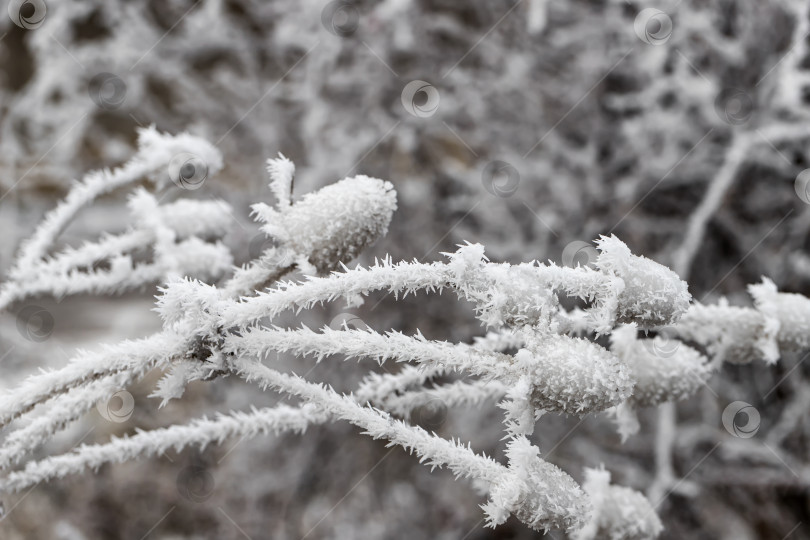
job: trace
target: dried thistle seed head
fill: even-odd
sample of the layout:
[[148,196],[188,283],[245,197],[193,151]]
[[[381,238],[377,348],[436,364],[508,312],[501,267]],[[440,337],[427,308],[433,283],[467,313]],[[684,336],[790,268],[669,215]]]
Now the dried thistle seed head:
[[622,362],[627,365],[636,384],[630,399],[633,404],[644,407],[655,406],[667,401],[677,401],[693,395],[711,376],[712,370],[706,358],[697,351],[676,339],[661,335],[650,338],[636,339],[637,328],[634,324],[615,329],[611,336],[611,349]]
[[531,377],[533,387],[530,400],[537,409],[580,415],[605,410],[619,404],[632,394],[633,380],[625,366],[610,352],[589,340],[554,334],[548,334],[527,340],[526,348],[520,350],[515,356],[514,368],[517,373]]
[[647,328],[672,324],[688,309],[691,298],[687,284],[674,272],[668,268],[645,257],[633,255],[628,247],[615,236],[603,237],[596,241],[600,254],[595,264],[601,272],[623,278],[625,286],[619,297],[617,315],[617,323],[636,323],[643,328]]
[[583,487],[593,507],[588,523],[572,535],[574,540],[594,540],[598,539],[617,540],[653,540],[663,531],[663,526],[653,507],[645,496],[637,491],[626,487],[610,485],[610,473],[602,469],[586,469]]
[[319,273],[326,273],[355,258],[361,251],[386,234],[391,218],[396,207],[396,193],[391,183],[361,175],[342,180],[307,195],[292,205],[271,210],[265,205],[254,205],[254,211],[265,223],[262,230],[301,257],[302,261],[311,264]]

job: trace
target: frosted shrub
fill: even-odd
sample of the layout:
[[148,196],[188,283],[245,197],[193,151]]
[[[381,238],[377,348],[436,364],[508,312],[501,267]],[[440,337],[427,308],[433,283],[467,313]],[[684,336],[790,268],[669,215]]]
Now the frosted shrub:
[[[230,253],[220,242],[229,223],[227,206],[215,201],[180,200],[163,206],[150,192],[137,187],[127,203],[134,222],[130,231],[52,253],[58,233],[80,208],[106,192],[148,178],[160,186],[188,173],[213,174],[223,166],[217,150],[188,134],[175,137],[142,130],[138,154],[120,169],[88,175],[46,219],[23,248],[0,294],[2,308],[31,295],[116,292],[150,283],[161,284],[156,309],[163,321],[163,331],[139,340],[104,346],[93,352],[80,351],[63,367],[34,375],[0,394],[0,426],[25,416],[30,421],[8,432],[0,448],[1,488],[9,492],[102,465],[233,438],[292,431],[342,419],[362,428],[367,435],[407,449],[432,467],[444,467],[482,487],[489,500],[481,506],[491,527],[513,515],[533,529],[563,528],[579,540],[655,538],[663,528],[652,505],[639,491],[611,485],[609,472],[587,468],[583,488],[569,474],[544,459],[529,438],[540,415],[558,413],[581,416],[606,411],[616,415],[623,437],[639,429],[633,411],[694,395],[720,361],[775,360],[780,349],[807,346],[810,300],[778,292],[770,280],[751,287],[755,309],[692,304],[685,282],[665,266],[635,255],[615,236],[599,238],[595,267],[563,267],[535,262],[513,265],[489,261],[481,244],[465,244],[438,262],[395,262],[388,258],[350,269],[348,262],[386,233],[397,202],[392,184],[365,176],[350,177],[293,200],[294,164],[282,156],[267,162],[276,205],[254,204],[253,215],[274,244],[245,266],[233,269]],[[46,441],[120,389],[137,382],[156,369],[164,372],[152,395],[164,403],[182,397],[188,382],[229,375],[297,399],[301,403],[234,412],[138,433],[16,466]],[[487,334],[469,345],[374,329],[281,327],[273,322],[282,314],[340,300],[357,307],[374,290],[400,296],[447,291],[471,303]],[[428,432],[408,421],[410,412],[437,396],[451,406],[497,400],[504,413],[507,464],[502,464],[457,441]],[[273,352],[322,358],[336,356],[404,364],[396,373],[370,374],[349,394],[272,368]],[[584,307],[567,311],[559,301],[562,295],[582,300]],[[177,155],[193,154],[193,170],[173,165]],[[149,249],[153,255],[149,262],[134,263],[132,252]],[[295,269],[306,276],[300,281],[280,281]],[[439,384],[439,376],[457,372],[459,379]],[[714,361],[682,342],[682,338],[703,349]],[[595,339],[609,335],[609,349]]]

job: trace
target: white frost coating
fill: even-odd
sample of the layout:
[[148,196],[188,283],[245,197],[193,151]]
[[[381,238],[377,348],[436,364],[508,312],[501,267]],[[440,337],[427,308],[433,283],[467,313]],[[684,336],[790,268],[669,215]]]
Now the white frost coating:
[[231,206],[222,201],[193,200],[189,199],[180,199],[171,203],[157,206],[157,211],[163,224],[175,232],[179,240],[194,236],[204,239],[211,238],[220,238],[226,235],[230,228],[233,220],[231,216],[232,212]]
[[[162,207],[143,189],[137,190],[128,205],[140,227],[117,236],[106,236],[95,243],[87,243],[79,248],[68,248],[52,257],[47,254],[57,237],[78,211],[101,195],[148,177],[160,182],[168,182],[168,163],[179,153],[193,153],[205,162],[210,175],[222,168],[222,161],[218,150],[202,139],[186,134],[174,136],[159,133],[153,128],[139,130],[138,153],[119,169],[92,172],[72,187],[65,199],[48,214],[30,239],[24,243],[7,280],[0,289],[0,311],[14,302],[34,295],[49,294],[58,297],[77,293],[113,294],[137,288],[164,279],[168,276],[187,273],[208,279],[220,276],[233,265],[230,252],[223,244],[205,245],[195,235],[200,234],[208,238],[223,237],[227,228],[228,205],[212,202],[180,201]],[[155,247],[155,261],[135,265],[132,253],[149,248]],[[109,270],[94,270],[95,263],[105,263]]]
[[691,298],[686,283],[674,272],[668,268],[645,257],[633,255],[625,244],[614,236],[607,237],[603,236],[596,242],[600,253],[595,265],[603,272],[619,277],[625,281],[625,288],[620,295],[617,322],[629,323],[634,321],[643,327],[651,327],[672,324],[688,309]]
[[[375,290],[408,294],[421,290],[431,292],[451,288],[461,298],[474,303],[480,320],[491,327],[537,325],[560,331],[570,325],[567,317],[561,317],[557,294],[561,292],[593,303],[584,313],[582,326],[606,334],[613,326],[618,314],[642,320],[652,317],[650,325],[659,319],[651,312],[652,298],[659,304],[679,304],[683,299],[680,290],[660,290],[658,281],[654,279],[644,288],[636,282],[634,292],[640,300],[634,304],[628,299],[623,278],[610,272],[605,273],[586,268],[573,268],[527,263],[515,265],[490,263],[483,254],[483,245],[469,244],[460,247],[456,252],[446,254],[448,263],[393,262],[385,259],[368,268],[358,268],[298,283],[280,283],[276,288],[241,301],[227,300],[221,306],[221,327],[242,326],[264,317],[272,318],[289,309],[308,309],[316,304],[342,298],[350,301]],[[646,259],[632,258],[622,271],[634,279],[642,274],[636,267],[669,270]],[[671,309],[673,313],[682,311],[679,307]]]
[[299,265],[305,260],[322,273],[337,269],[340,264],[356,257],[360,251],[386,234],[392,216],[397,207],[395,191],[391,183],[362,175],[344,179],[312,193],[307,194],[293,204],[289,204],[289,196],[285,199],[283,194],[292,180],[292,171],[285,157],[267,166],[274,176],[273,188],[281,204],[274,209],[263,203],[253,204],[252,209],[257,218],[264,223],[262,230],[282,244],[300,258]]
[[535,408],[578,415],[601,411],[618,404],[629,396],[633,387],[633,381],[626,368],[611,352],[588,340],[561,335],[549,334],[528,339],[526,347],[515,354],[515,367],[518,372],[528,374],[533,382],[531,401]]
[[637,329],[635,325],[625,325],[614,330],[611,336],[611,349],[628,368],[636,384],[630,399],[633,404],[642,407],[655,406],[663,402],[681,400],[694,394],[706,382],[713,372],[706,358],[696,350],[676,340],[659,336],[639,339],[636,337]]
[[[488,488],[490,498],[484,508],[491,527],[514,515],[532,528],[577,530],[586,522],[591,501],[569,475],[539,458],[539,451],[526,437],[542,413],[584,414],[661,400],[661,394],[689,393],[689,379],[678,370],[689,362],[671,362],[667,372],[641,369],[590,340],[566,334],[575,331],[584,336],[610,333],[617,322],[631,320],[648,327],[677,320],[690,300],[684,284],[665,267],[633,254],[617,238],[601,238],[598,269],[531,262],[513,265],[488,261],[482,245],[469,243],[446,255],[446,263],[393,263],[389,257],[370,268],[349,269],[278,286],[254,297],[248,297],[294,268],[327,274],[385,233],[397,203],[391,183],[363,176],[349,178],[293,201],[294,164],[281,155],[267,164],[277,205],[254,204],[253,213],[276,243],[220,288],[189,277],[215,278],[231,265],[230,253],[222,244],[209,242],[223,236],[231,219],[229,206],[219,202],[181,201],[161,206],[147,191],[138,189],[128,204],[135,220],[132,230],[37,261],[47,278],[40,286],[64,295],[79,288],[99,292],[154,280],[168,280],[156,305],[165,330],[141,342],[126,342],[94,354],[83,353],[62,370],[38,375],[0,398],[0,425],[33,411],[45,413],[8,435],[0,449],[0,469],[17,462],[111,393],[142,378],[149,370],[172,363],[172,370],[159,381],[153,395],[166,401],[181,396],[190,381],[235,373],[304,400],[304,406],[241,413],[145,433],[34,462],[0,482],[0,489],[14,490],[87,468],[193,444],[203,445],[230,436],[252,436],[265,431],[302,430],[308,425],[342,418],[366,429],[368,434],[415,451],[432,466],[446,466]],[[440,293],[444,288],[473,305],[479,319],[494,331],[473,345],[436,341],[394,332],[324,328],[318,332],[256,326],[259,320],[341,298],[356,307],[369,292],[381,290],[403,296],[421,290]],[[447,440],[396,419],[438,399],[446,406],[477,404],[488,399],[502,399],[508,441],[506,467],[453,440]],[[415,363],[397,373],[365,377],[354,395],[340,395],[331,389],[263,367],[250,358],[273,351],[316,356],[340,355]],[[192,153],[209,164],[209,172],[222,166],[215,149],[197,141],[163,136],[153,130],[142,133],[141,151],[156,162],[170,160],[177,151]],[[588,306],[568,314],[559,302],[563,294],[587,302]],[[439,383],[451,370],[481,378]],[[153,251],[154,261],[135,264],[137,251]],[[169,171],[158,168],[143,174],[167,182]],[[650,396],[631,398],[636,379]],[[136,173],[129,171],[116,181],[123,185],[134,180]],[[72,216],[70,208],[59,217],[63,223]],[[98,195],[87,191],[85,203]]]
[[590,518],[585,526],[572,535],[572,540],[651,540],[658,537],[664,528],[654,509],[646,497],[637,491],[626,487],[610,485],[610,473],[603,469],[594,469],[586,468],[585,473],[585,480],[583,487],[593,508]]
[[121,371],[129,372],[130,381],[136,380],[154,366],[160,365],[162,361],[186,350],[187,346],[181,336],[171,332],[163,332],[144,339],[103,346],[96,352],[79,351],[65,366],[57,370],[43,371],[26,379],[13,389],[0,392],[0,426],[5,425],[18,416],[31,410],[38,404],[54,396],[98,378]]
[[164,183],[169,181],[167,168],[171,160],[176,154],[184,152],[195,154],[207,164],[209,175],[222,169],[222,160],[220,152],[212,145],[203,139],[185,133],[174,136],[160,133],[153,127],[138,129],[138,153],[121,167],[111,170],[105,170],[89,173],[84,179],[73,186],[65,199],[47,215],[34,234],[23,246],[14,267],[10,272],[11,279],[23,279],[33,270],[37,260],[44,256],[60,232],[80,209],[94,200],[99,196],[146,177],[151,177]]
[[513,384],[526,377],[530,382],[530,401],[538,409],[581,415],[606,409],[619,403],[630,395],[633,383],[624,366],[607,350],[587,340],[552,334],[534,338],[528,347],[520,350],[514,357],[461,344],[426,340],[420,335],[412,337],[396,332],[381,334],[371,330],[333,330],[325,327],[320,333],[308,329],[288,330],[273,328],[249,328],[236,335],[230,335],[224,338],[223,351],[238,356],[266,356],[270,352],[290,352],[302,356],[312,355],[319,359],[331,355],[373,358],[381,364],[387,359],[418,362],[429,367],[460,370],[498,380],[504,384]]
[[270,247],[248,265],[237,269],[232,278],[223,289],[223,299],[250,295],[279,279],[296,267],[305,274],[326,273],[353,259],[365,248],[386,234],[396,205],[396,193],[391,183],[364,176],[348,178],[307,195],[293,204],[292,195],[295,165],[280,153],[277,159],[268,159],[267,168],[271,178],[270,187],[277,200],[275,207],[262,203],[252,205],[252,214],[256,221],[264,223],[261,230],[279,245]]
[[160,455],[173,448],[178,451],[189,446],[198,446],[203,449],[210,443],[221,443],[226,439],[238,437],[252,438],[259,435],[287,431],[303,433],[310,424],[320,424],[330,419],[330,415],[311,405],[296,407],[282,405],[272,408],[265,408],[248,412],[233,412],[227,415],[218,415],[213,419],[201,418],[184,425],[178,425],[147,431],[138,430],[136,435],[114,438],[108,444],[92,445],[82,445],[67,453],[28,463],[22,470],[10,473],[0,481],[0,487],[8,492],[19,491],[43,481],[61,477],[88,469],[96,469],[106,463],[123,463],[143,456]]
[[583,491],[570,476],[554,465],[540,459],[538,447],[532,445],[527,438],[520,436],[509,441],[506,452],[509,462],[508,472],[500,477],[491,487],[488,502],[481,506],[487,517],[487,525],[491,527],[504,523],[511,514],[533,529],[547,531],[552,528],[559,528],[570,531],[582,526],[590,509],[590,505]]
[[757,310],[749,308],[730,306],[725,298],[721,298],[715,305],[693,304],[687,312],[673,328],[681,339],[695,342],[705,347],[713,358],[713,363],[720,363],[724,361],[737,364],[746,364],[758,359],[770,363],[776,362],[780,356],[778,338],[780,324],[779,320],[765,315]]
[[780,293],[772,280],[763,277],[762,283],[749,285],[748,290],[753,298],[757,310],[767,318],[774,319],[780,322],[776,338],[781,349],[791,351],[802,350],[810,347],[810,299],[802,295],[793,293]]
[[539,458],[537,449],[525,438],[515,439],[510,444],[508,453],[510,465],[506,467],[485,456],[474,453],[468,446],[427,433],[424,429],[394,419],[386,413],[367,407],[362,407],[349,397],[340,395],[328,387],[308,382],[296,376],[279,373],[253,361],[237,360],[234,366],[241,376],[260,385],[296,395],[326,411],[365,429],[364,433],[376,439],[384,438],[390,441],[389,446],[398,445],[421,456],[421,460],[433,468],[446,466],[458,477],[482,480],[491,486],[491,499],[485,507],[491,526],[502,523],[510,512],[533,529],[557,527],[568,529],[580,526],[586,513],[587,503],[581,490],[571,478],[557,467]]
[[267,169],[271,179],[270,186],[271,190],[275,196],[277,201],[276,207],[280,209],[291,205],[291,196],[293,188],[295,169],[294,163],[280,153],[278,159],[267,159]]

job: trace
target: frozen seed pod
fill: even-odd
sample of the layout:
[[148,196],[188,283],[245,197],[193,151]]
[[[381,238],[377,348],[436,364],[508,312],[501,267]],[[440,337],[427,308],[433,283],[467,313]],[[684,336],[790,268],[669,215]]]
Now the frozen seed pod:
[[528,374],[533,382],[530,402],[538,409],[578,415],[602,411],[618,404],[630,396],[633,386],[633,380],[628,370],[614,354],[589,340],[554,334],[550,334],[531,339],[515,356],[515,372]]
[[617,312],[617,323],[636,323],[643,328],[647,328],[672,324],[688,309],[691,299],[686,282],[670,269],[645,257],[633,255],[628,247],[620,240],[614,236],[607,237],[603,236],[596,242],[600,252],[595,265],[601,272],[619,277],[625,282],[625,287],[619,296]]
[[283,196],[291,190],[293,168],[284,157],[271,161],[268,167],[273,177],[271,187],[279,200],[277,207],[273,208],[261,203],[252,206],[253,211],[264,224],[261,229],[298,258],[297,263],[305,270],[315,270],[320,273],[326,273],[353,259],[364,249],[386,234],[392,216],[397,207],[395,190],[390,182],[362,175],[344,179],[307,195],[293,203],[289,196]]
[[614,331],[611,337],[611,349],[622,362],[628,367],[635,384],[631,400],[633,404],[643,407],[655,406],[666,401],[677,401],[693,395],[711,377],[712,370],[706,358],[696,350],[675,339],[662,336],[637,339],[635,325],[627,325]]
[[810,299],[800,294],[778,292],[776,285],[769,278],[763,278],[762,283],[749,285],[748,290],[754,300],[757,310],[765,316],[778,321],[779,325],[776,338],[781,349],[793,351],[807,349],[810,345]]
[[610,473],[602,469],[586,469],[583,487],[590,500],[593,510],[586,525],[571,536],[576,540],[654,540],[663,530],[663,525],[649,501],[642,493],[626,487],[610,485]]

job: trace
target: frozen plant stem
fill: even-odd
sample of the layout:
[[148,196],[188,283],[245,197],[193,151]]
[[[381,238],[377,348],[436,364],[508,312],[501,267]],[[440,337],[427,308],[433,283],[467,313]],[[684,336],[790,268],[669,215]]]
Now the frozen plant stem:
[[542,460],[532,452],[530,443],[524,439],[517,440],[511,448],[520,448],[514,469],[499,464],[490,458],[474,453],[469,447],[428,433],[420,427],[407,424],[375,409],[358,405],[353,399],[339,394],[327,387],[308,382],[296,376],[280,373],[251,360],[238,359],[233,362],[233,369],[246,380],[255,382],[264,388],[270,387],[296,396],[357,426],[365,429],[364,433],[376,439],[386,438],[390,445],[398,445],[420,456],[420,460],[433,468],[447,466],[455,476],[485,481],[493,492],[491,501],[485,506],[491,527],[506,520],[503,514],[513,513],[522,521],[534,529],[547,529],[557,527],[569,530],[582,526],[587,512],[587,501],[581,490],[571,478],[555,466]]

